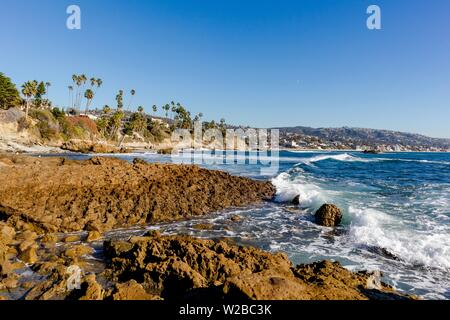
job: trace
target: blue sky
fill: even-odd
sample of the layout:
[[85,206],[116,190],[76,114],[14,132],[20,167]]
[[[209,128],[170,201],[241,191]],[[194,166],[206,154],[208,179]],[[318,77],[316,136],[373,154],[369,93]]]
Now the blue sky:
[[[61,0],[2,0],[0,15],[0,70],[19,84],[30,79],[51,81],[50,97],[57,105],[67,105],[71,74],[78,73],[100,77],[105,81],[93,102],[94,106],[113,105],[116,92],[120,89],[138,91],[132,105],[144,105],[149,112],[153,104],[161,105],[172,100],[181,102],[194,113],[203,112],[205,119],[219,119],[223,117],[230,123],[261,127],[302,125],[315,127],[346,126],[381,128],[421,133],[437,137],[450,137],[450,0],[398,0],[299,0],[295,1],[255,0],[178,0],[119,1],[108,0],[65,1]],[[366,28],[366,8],[371,4],[380,5],[382,12],[382,30],[372,32]],[[82,13],[82,30],[66,29],[66,8],[71,4],[80,5]]]

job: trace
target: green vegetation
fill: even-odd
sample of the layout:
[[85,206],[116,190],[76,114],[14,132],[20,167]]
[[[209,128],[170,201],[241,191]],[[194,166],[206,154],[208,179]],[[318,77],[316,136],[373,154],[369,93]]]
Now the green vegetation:
[[12,83],[11,79],[7,77],[2,73],[0,73],[0,109],[8,109],[14,107],[20,106],[21,100],[19,93],[14,83]]
[[[67,140],[75,138],[83,139],[102,138],[106,140],[122,143],[125,137],[155,143],[161,142],[165,139],[169,138],[175,129],[185,129],[193,131],[194,123],[202,120],[204,114],[200,113],[192,117],[190,112],[180,103],[170,102],[161,106],[153,105],[151,109],[153,115],[147,115],[143,106],[134,107],[132,103],[137,91],[132,88],[125,97],[125,90],[119,90],[115,97],[116,103],[115,109],[105,104],[102,110],[90,110],[97,91],[104,84],[101,79],[93,77],[88,80],[87,75],[71,75],[73,84],[68,86],[69,98],[66,110],[53,107],[48,94],[51,83],[42,81],[33,80],[25,82],[21,87],[22,99],[16,87],[9,78],[0,73],[0,108],[5,109],[13,107],[21,107],[25,112],[25,116],[18,126],[22,129],[29,129],[44,140]],[[218,125],[215,121],[203,122],[204,129],[215,128],[226,129],[225,121],[223,118]],[[84,101],[86,115],[79,115],[80,108]],[[165,117],[156,117],[159,110]],[[125,110],[124,100],[127,101]],[[129,110],[137,110],[133,113]]]

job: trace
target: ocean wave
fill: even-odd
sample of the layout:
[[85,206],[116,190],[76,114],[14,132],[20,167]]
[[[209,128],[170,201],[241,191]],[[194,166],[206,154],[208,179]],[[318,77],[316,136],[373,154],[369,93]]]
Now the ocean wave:
[[357,157],[347,153],[344,153],[340,154],[327,154],[319,155],[309,158],[298,159],[302,162],[298,164],[309,164],[326,160],[331,160],[347,162],[374,162],[381,161],[378,159],[373,159]]
[[293,177],[288,173],[282,173],[276,177],[272,179],[272,183],[276,189],[276,196],[275,201],[280,202],[291,202],[298,194],[300,197],[301,206],[315,207],[320,205],[326,202],[326,196],[321,188],[313,184],[305,182],[300,176]]
[[444,230],[440,230],[440,232],[429,232],[425,233],[401,227],[401,222],[383,212],[373,209],[360,209],[350,206],[348,212],[351,217],[350,232],[350,236],[355,243],[370,246],[374,246],[385,249],[402,260],[414,265],[418,265],[446,270],[450,270],[450,250],[449,233]]
[[368,158],[360,157],[347,153],[343,153],[339,154],[324,154],[318,155],[308,158],[301,158],[298,160],[302,161],[296,165],[307,164],[311,164],[317,162],[328,160],[332,160],[346,162],[362,162],[366,163],[373,162],[392,161],[401,162],[412,162],[432,164],[446,165],[450,165],[450,162],[446,161],[433,160],[419,159],[412,159],[392,158],[374,157]]

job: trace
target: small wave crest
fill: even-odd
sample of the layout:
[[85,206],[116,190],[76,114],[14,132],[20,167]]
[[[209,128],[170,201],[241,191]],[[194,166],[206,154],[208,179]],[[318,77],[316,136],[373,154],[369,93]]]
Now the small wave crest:
[[414,265],[419,265],[447,270],[450,269],[450,243],[448,240],[449,234],[440,232],[426,233],[422,233],[418,231],[401,228],[401,222],[383,212],[373,209],[359,209],[349,206],[349,215],[351,216],[350,235],[352,240],[358,244],[373,246],[385,249],[402,260]]
[[292,176],[288,173],[282,173],[276,177],[271,180],[276,189],[276,202],[291,202],[298,194],[300,197],[300,201],[302,206],[314,207],[324,203],[326,198],[323,193],[323,190],[319,187],[313,184],[305,182],[300,176]]
[[341,154],[324,154],[315,156],[310,158],[300,159],[301,163],[299,164],[310,164],[326,160],[331,160],[347,162],[368,162],[381,161],[378,159],[368,159],[357,157],[347,153],[343,153]]

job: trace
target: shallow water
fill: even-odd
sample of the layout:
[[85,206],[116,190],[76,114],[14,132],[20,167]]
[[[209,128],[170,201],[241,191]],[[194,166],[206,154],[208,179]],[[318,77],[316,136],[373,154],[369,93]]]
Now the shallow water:
[[[260,179],[271,179],[277,189],[276,202],[245,208],[227,210],[214,215],[193,220],[110,232],[106,237],[126,237],[132,234],[141,234],[147,229],[159,229],[168,234],[189,234],[200,237],[216,238],[227,237],[234,239],[237,243],[257,246],[267,250],[286,252],[295,264],[312,262],[321,259],[331,259],[339,261],[348,268],[354,270],[381,270],[384,274],[384,280],[401,291],[430,299],[450,299],[450,180],[450,153],[395,153],[370,155],[353,152],[284,152],[280,153],[280,169],[270,177],[260,173],[261,164],[248,164],[258,158],[258,154],[239,154],[239,162],[250,156],[251,162],[227,164],[216,163],[200,164],[206,168],[225,170],[233,174]],[[343,224],[335,229],[317,226],[312,219],[314,211],[325,202],[337,204],[344,212]],[[173,162],[172,157],[149,154],[127,154],[114,156],[128,160],[138,157],[150,162]],[[212,230],[199,230],[194,226],[200,223],[209,223],[213,225]],[[300,207],[288,204],[296,195],[300,195]],[[244,218],[239,222],[231,222],[229,216],[237,214]],[[189,157],[177,157],[174,162],[189,162]],[[72,157],[85,158],[81,155]]]

